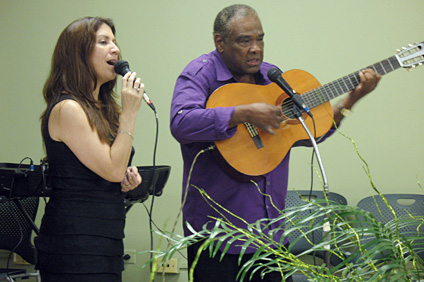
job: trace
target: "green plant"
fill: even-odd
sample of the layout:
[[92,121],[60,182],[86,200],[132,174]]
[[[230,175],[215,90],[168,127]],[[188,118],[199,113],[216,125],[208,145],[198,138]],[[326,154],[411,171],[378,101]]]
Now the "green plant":
[[[243,265],[239,275],[240,281],[249,281],[248,273],[259,271],[264,274],[271,271],[280,271],[290,275],[296,272],[301,272],[314,281],[411,281],[415,279],[424,278],[424,263],[417,252],[424,251],[424,244],[416,241],[423,238],[423,234],[400,234],[398,229],[410,225],[420,225],[424,223],[424,217],[410,216],[403,218],[397,218],[384,224],[376,220],[373,215],[357,208],[333,203],[327,200],[307,201],[304,205],[282,210],[280,217],[273,219],[263,219],[252,224],[246,224],[246,228],[236,228],[221,212],[222,218],[211,218],[215,223],[214,227],[209,229],[205,227],[200,231],[195,231],[187,224],[193,235],[184,237],[168,232],[159,234],[173,243],[167,250],[158,252],[156,257],[160,257],[164,260],[169,259],[176,252],[195,242],[203,241],[202,246],[199,251],[208,251],[212,257],[217,255],[221,245],[223,257],[229,246],[235,242],[243,241],[241,257],[248,246],[254,246],[256,252],[252,259]],[[296,230],[307,230],[301,233],[305,238],[311,233],[325,225],[329,226],[329,230],[320,242],[311,242],[311,248],[300,255],[294,255],[289,251],[300,238],[292,241],[287,250],[281,243],[272,239],[272,233],[278,230],[274,229],[267,233],[263,232],[269,225],[282,219],[286,221],[277,229],[284,229],[284,235],[288,236]],[[305,255],[312,255],[316,252],[325,250],[331,255],[342,259],[338,265],[330,266],[325,264],[317,265],[306,263],[300,258]],[[226,210],[215,202],[201,189],[196,187],[208,201],[218,209]],[[303,211],[307,211],[308,216],[301,215]]]
[[[290,208],[280,212],[280,217],[271,219],[265,218],[250,224],[246,222],[246,228],[238,228],[228,220],[224,214],[229,214],[245,221],[218,204],[201,188],[191,185],[200,192],[205,200],[219,213],[221,217],[211,217],[211,221],[215,223],[213,228],[206,224],[201,231],[196,231],[186,222],[186,226],[193,234],[185,237],[174,233],[175,225],[171,232],[156,232],[170,242],[166,250],[156,252],[156,258],[161,258],[161,262],[167,261],[177,252],[196,242],[203,242],[198,254],[203,251],[208,251],[211,256],[217,256],[220,249],[221,257],[225,255],[230,245],[242,241],[240,260],[248,247],[254,247],[256,251],[253,257],[243,265],[239,273],[239,281],[248,281],[251,275],[258,270],[262,275],[272,271],[279,271],[287,276],[297,273],[303,273],[312,281],[413,281],[424,279],[424,263],[419,254],[424,252],[424,234],[419,232],[420,227],[424,224],[424,217],[410,214],[405,217],[398,217],[383,195],[378,190],[372,180],[370,170],[366,161],[360,154],[354,140],[337,130],[340,134],[351,141],[358,156],[364,164],[364,170],[370,181],[372,189],[382,198],[384,203],[390,210],[394,219],[384,223],[377,220],[372,214],[358,208],[339,204],[332,202],[327,199],[308,201],[303,205]],[[341,260],[337,265],[307,263],[301,258],[307,255],[313,256],[318,252],[324,252]],[[297,230],[302,230],[302,236],[291,241],[287,248],[280,242],[273,240],[273,234],[279,230],[284,230],[284,236],[290,237],[291,233]],[[302,238],[306,238],[311,245],[309,249],[295,256],[291,251],[294,245]],[[312,233],[323,228],[327,226],[324,235],[320,241],[314,242],[309,239]],[[417,231],[405,234],[399,231],[406,226],[417,226]],[[276,229],[265,232],[273,222],[284,222]],[[196,259],[189,272],[190,282],[197,262]],[[417,181],[419,187],[424,190],[421,184]],[[194,165],[194,161],[190,171],[190,175]],[[195,159],[202,153],[202,150]]]

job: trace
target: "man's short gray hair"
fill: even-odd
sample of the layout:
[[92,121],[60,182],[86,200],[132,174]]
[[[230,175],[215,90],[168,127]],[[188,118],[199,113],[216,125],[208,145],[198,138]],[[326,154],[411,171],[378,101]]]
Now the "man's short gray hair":
[[231,32],[230,26],[231,22],[235,16],[246,17],[253,14],[257,16],[256,11],[248,5],[240,4],[235,4],[237,5],[232,5],[225,8],[221,10],[218,14],[215,19],[214,24],[213,34],[220,34],[225,41],[227,39]]

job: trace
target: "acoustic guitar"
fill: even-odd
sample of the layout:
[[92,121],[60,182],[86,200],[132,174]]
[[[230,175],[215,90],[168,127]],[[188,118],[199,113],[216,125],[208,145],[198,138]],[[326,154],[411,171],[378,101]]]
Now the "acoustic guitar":
[[[232,138],[214,142],[220,154],[230,166],[240,173],[250,176],[259,176],[269,172],[279,165],[295,142],[309,138],[307,134],[298,120],[292,113],[293,103],[289,96],[275,83],[263,86],[243,83],[233,83],[222,86],[213,92],[207,102],[206,108],[227,107],[260,102],[264,102],[273,105],[281,105],[284,120],[275,135],[271,135],[247,123],[238,125],[236,134]],[[333,123],[333,114],[330,100],[352,90],[360,84],[359,71],[350,74],[322,86],[311,74],[302,70],[290,70],[281,75],[303,100],[313,115],[316,124],[315,133],[313,129],[313,120],[306,113],[302,114],[306,124],[317,137],[324,135],[331,127]],[[424,60],[424,41],[404,47],[393,56],[365,68],[373,69],[377,73],[384,75],[399,68],[414,68],[423,64]]]

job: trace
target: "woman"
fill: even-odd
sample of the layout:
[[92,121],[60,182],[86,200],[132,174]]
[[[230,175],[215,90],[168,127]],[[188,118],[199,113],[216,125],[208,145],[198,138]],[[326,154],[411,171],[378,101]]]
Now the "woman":
[[40,234],[35,241],[38,254],[38,262],[36,267],[40,270],[43,282],[87,281],[92,282],[100,281],[109,282],[121,281],[125,216],[124,196],[126,192],[135,188],[141,183],[141,178],[136,167],[128,167],[132,157],[132,146],[136,117],[141,104],[144,85],[135,73],[127,73],[122,79],[121,100],[122,110],[118,105],[113,89],[116,83],[116,75],[113,64],[120,58],[120,51],[115,40],[115,27],[111,19],[86,17],[73,22],[61,33],[55,48],[52,61],[51,72],[45,84],[43,92],[47,107],[41,117],[43,138],[47,154],[50,182],[52,192],[41,223]]

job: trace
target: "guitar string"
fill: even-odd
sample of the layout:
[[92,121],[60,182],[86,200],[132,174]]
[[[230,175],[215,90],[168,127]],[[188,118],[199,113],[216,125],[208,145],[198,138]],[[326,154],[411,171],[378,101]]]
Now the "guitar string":
[[[352,73],[346,76],[307,92],[303,93],[302,97],[306,105],[311,109],[332,99],[353,89],[360,84],[359,70],[358,72]],[[393,56],[386,59],[365,68],[366,69],[370,68],[380,75],[384,75],[402,66],[396,56]],[[280,106],[284,115],[283,120],[293,119],[288,117],[286,113],[293,108],[293,103],[291,100],[286,102],[287,98]],[[246,126],[251,136],[258,135],[258,131],[262,130],[249,123],[245,123]]]
[[[310,93],[315,92],[320,92],[321,88],[324,95],[328,95],[321,98],[320,99],[319,95],[315,95],[311,96],[310,94],[304,93],[307,94],[305,98],[314,106],[322,103],[322,100],[327,101],[339,95],[347,92],[359,85],[360,81],[359,77],[358,72],[349,75],[343,78],[339,79],[321,87],[314,90],[310,91]],[[377,64],[374,65],[367,68],[373,68],[377,73],[384,74],[388,72],[383,67],[381,70],[377,68]]]
[[[360,84],[359,71],[358,72],[352,73],[346,76],[307,92],[301,95],[306,105],[310,108],[312,108],[328,101],[336,97],[353,89]],[[400,65],[396,57],[393,56],[389,58],[367,67],[366,68],[370,68],[381,75],[386,74],[400,67]],[[288,103],[282,103],[282,109],[283,113],[286,113],[292,109],[293,104],[290,100]],[[287,114],[284,116],[287,117]]]
[[[301,95],[307,107],[311,109],[332,99],[350,91],[360,84],[359,70],[346,76],[304,93]],[[364,69],[370,68],[380,75],[384,75],[400,67],[400,64],[396,56],[393,56],[365,68]],[[291,100],[287,101],[285,100],[281,106],[284,115],[283,117],[284,121],[293,119],[292,115],[290,114],[293,107],[293,103]],[[254,126],[253,129],[261,130]]]
[[[313,102],[312,107],[322,103],[321,99],[322,100],[327,101],[339,95],[347,92],[359,85],[360,81],[359,77],[358,72],[349,75],[345,77],[332,82],[322,87],[324,94],[327,94],[327,97],[320,99],[319,95],[315,95],[311,97],[310,95],[306,96],[309,101]],[[371,68],[379,74],[383,75],[395,69],[392,63],[390,63],[390,59],[396,59],[395,56],[368,67],[366,68]],[[343,87],[340,82],[346,83],[350,83],[352,86],[344,88]],[[341,89],[338,92],[337,86]],[[309,91],[312,92],[319,92],[317,91]],[[314,90],[321,90],[319,88]]]
[[[313,108],[330,100],[353,89],[360,84],[359,70],[358,72],[353,73],[322,86],[302,94],[302,97],[305,103],[309,108]],[[395,55],[365,68],[366,69],[370,68],[380,75],[384,75],[402,66],[397,56]],[[293,119],[288,117],[286,113],[293,108],[293,101],[285,99],[281,106],[283,114],[286,114],[283,117],[284,120]],[[258,131],[262,130],[248,123],[244,123],[252,137],[252,130],[255,135],[258,135]],[[410,53],[406,53],[407,56]]]

